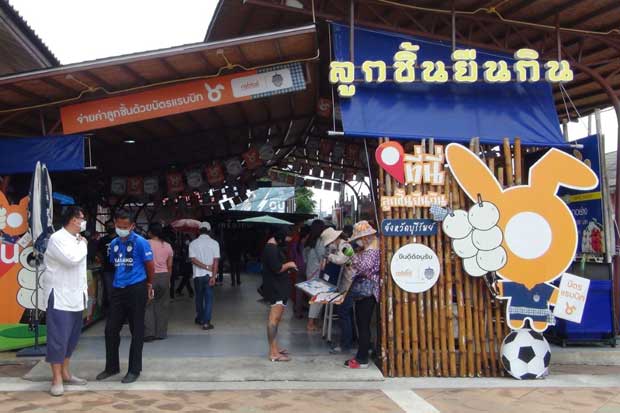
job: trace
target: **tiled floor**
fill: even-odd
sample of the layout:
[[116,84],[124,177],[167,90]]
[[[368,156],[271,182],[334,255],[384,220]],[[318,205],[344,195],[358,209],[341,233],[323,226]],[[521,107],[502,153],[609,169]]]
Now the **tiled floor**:
[[471,413],[490,412],[513,413],[555,413],[559,412],[568,413],[620,413],[620,398],[619,389],[613,388],[547,388],[541,389],[531,388],[507,389],[461,389],[439,390],[416,390],[417,394],[443,413]]
[[218,412],[287,413],[324,412],[357,413],[363,412],[374,413],[404,412],[381,391],[311,391],[261,390],[263,391],[217,391],[195,392],[163,392],[159,391],[141,392],[71,392],[60,398],[53,398],[44,392],[17,392],[0,394],[0,411],[28,412],[33,411],[47,412],[60,411],[101,412],[128,411],[161,412]]

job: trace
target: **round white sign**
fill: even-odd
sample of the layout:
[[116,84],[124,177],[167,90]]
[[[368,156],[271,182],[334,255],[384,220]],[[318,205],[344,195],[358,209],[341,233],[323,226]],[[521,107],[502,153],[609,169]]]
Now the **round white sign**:
[[432,288],[437,281],[440,273],[440,265],[438,257],[433,250],[422,244],[408,244],[396,251],[391,261],[390,271],[393,279],[400,288],[408,292],[417,293],[426,291]]

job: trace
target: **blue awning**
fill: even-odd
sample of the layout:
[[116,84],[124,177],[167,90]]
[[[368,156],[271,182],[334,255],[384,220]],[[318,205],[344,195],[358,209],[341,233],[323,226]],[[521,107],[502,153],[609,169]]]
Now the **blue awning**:
[[[550,85],[546,82],[490,84],[481,81],[471,84],[449,82],[445,84],[426,84],[419,81],[421,71],[417,70],[417,82],[405,85],[391,83],[375,84],[356,83],[357,93],[351,98],[339,98],[345,135],[355,137],[380,137],[385,136],[397,139],[414,139],[433,138],[440,141],[467,142],[474,137],[479,137],[482,143],[500,144],[505,136],[511,139],[520,137],[523,145],[546,146],[562,146],[566,144],[561,132]],[[355,32],[355,65],[360,66],[365,60],[383,60],[390,66],[401,42],[408,41],[419,45],[418,63],[427,60],[442,60],[451,66],[451,44],[420,38],[358,28]],[[349,27],[332,23],[334,58],[338,61],[349,61]],[[477,59],[480,65],[484,61],[505,59],[510,65],[514,60],[509,56],[477,49]],[[355,78],[362,77],[359,70]],[[483,72],[480,67],[480,80]]]
[[46,164],[49,171],[71,171],[84,169],[84,135],[67,135],[65,136],[50,136],[27,138],[0,138],[0,174],[6,175],[22,173],[32,173],[35,168],[37,161]]

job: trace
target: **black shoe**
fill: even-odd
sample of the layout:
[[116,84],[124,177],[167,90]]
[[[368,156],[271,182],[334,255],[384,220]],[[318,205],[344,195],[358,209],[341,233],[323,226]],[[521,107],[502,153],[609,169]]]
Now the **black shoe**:
[[120,373],[120,371],[110,372],[104,370],[104,371],[97,375],[96,378],[97,381],[101,381],[118,374]]
[[149,336],[144,338],[144,342],[147,343],[152,342],[156,340],[156,337],[153,336]]
[[135,382],[139,377],[140,375],[141,374],[127,373],[125,377],[121,380],[122,383],[127,384]]
[[202,326],[203,330],[210,330],[214,329],[214,326],[210,323],[208,323]]

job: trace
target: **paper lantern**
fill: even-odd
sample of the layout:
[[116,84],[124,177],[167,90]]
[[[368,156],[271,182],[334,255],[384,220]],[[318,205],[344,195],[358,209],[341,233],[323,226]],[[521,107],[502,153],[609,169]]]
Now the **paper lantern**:
[[332,114],[332,103],[330,99],[324,98],[320,98],[317,103],[317,114],[321,117],[326,118],[330,118]]
[[115,195],[123,195],[126,193],[127,187],[127,181],[125,177],[113,177],[111,180],[111,193]]
[[159,190],[159,178],[155,176],[150,176],[152,177],[148,177],[144,178],[144,192],[148,195],[155,195]]
[[187,183],[189,188],[194,189],[200,188],[203,184],[204,182],[202,174],[200,170],[198,169],[187,170],[186,175]]
[[260,159],[266,162],[271,160],[274,156],[275,152],[274,151],[273,145],[270,144],[270,143],[266,143],[260,147],[259,153]]
[[223,169],[222,165],[218,163],[214,163],[206,168],[206,172],[207,178],[208,183],[213,186],[217,186],[222,185],[225,181],[224,169]]
[[259,152],[256,148],[251,148],[241,155],[245,163],[246,169],[251,170],[256,169],[262,165],[262,163]]
[[345,153],[345,149],[343,144],[337,142],[332,150],[333,159],[340,161],[343,157]]
[[329,140],[324,139],[320,141],[319,148],[319,153],[321,158],[324,159],[328,159],[332,151],[334,146],[333,142]]
[[169,172],[166,177],[167,184],[168,188],[168,192],[173,194],[185,191],[185,187],[182,173],[178,172]]
[[127,179],[127,194],[131,196],[142,196],[144,192],[144,187],[143,178],[141,177],[135,176],[137,177],[131,177]]
[[226,162],[226,170],[229,175],[233,177],[237,177],[242,174],[243,169],[241,164],[239,160],[237,159],[231,159]]

